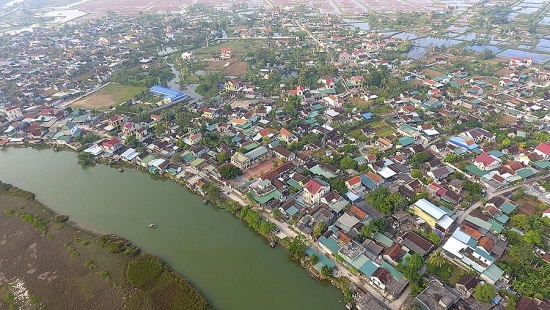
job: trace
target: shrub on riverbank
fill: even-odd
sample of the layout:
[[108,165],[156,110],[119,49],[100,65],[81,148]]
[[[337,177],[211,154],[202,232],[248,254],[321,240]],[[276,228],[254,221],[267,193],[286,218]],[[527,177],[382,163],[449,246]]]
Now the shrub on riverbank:
[[167,268],[166,264],[156,257],[149,255],[142,255],[142,256],[130,262],[127,269],[127,280],[132,286],[142,288],[131,296],[124,310],[162,309],[201,310],[212,309],[209,303],[200,292],[193,287],[190,283]]
[[45,221],[31,214],[27,213],[21,213],[20,215],[22,220],[27,223],[30,223],[33,227],[37,229],[43,233],[47,233],[46,232],[48,228],[48,223]]
[[102,247],[106,248],[112,253],[118,253],[124,251],[125,251],[130,247],[132,246],[131,242],[126,239],[120,237],[115,235],[104,235],[100,237],[99,237],[97,241],[98,245]]
[[0,193],[7,194],[13,196],[23,197],[25,199],[29,200],[33,200],[35,199],[35,195],[33,193],[19,189],[19,188],[15,187],[10,184],[4,183],[0,181]]

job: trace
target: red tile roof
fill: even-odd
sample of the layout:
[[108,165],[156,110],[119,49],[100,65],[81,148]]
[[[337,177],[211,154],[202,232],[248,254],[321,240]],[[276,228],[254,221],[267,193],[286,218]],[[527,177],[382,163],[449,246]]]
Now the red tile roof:
[[352,186],[361,182],[361,180],[360,176],[356,176],[352,178],[347,180],[346,183],[350,186]]
[[400,253],[402,248],[400,244],[396,243],[394,243],[384,252],[384,256],[385,255],[389,256],[392,260],[394,260],[398,257]]
[[550,155],[550,143],[542,143],[538,145],[535,150],[537,150],[547,155]]
[[475,162],[480,163],[481,163],[485,166],[488,166],[493,163],[496,159],[490,155],[486,153],[481,153],[476,157]]
[[478,242],[478,246],[482,247],[489,253],[491,253],[491,251],[493,248],[495,244],[495,242],[487,237],[483,236],[485,237],[481,237]]
[[305,189],[310,193],[313,194],[317,194],[324,186],[323,184],[317,181],[312,179],[305,185]]
[[388,270],[385,269],[381,267],[380,267],[376,269],[376,270],[372,275],[372,277],[377,278],[383,283],[385,284],[391,277],[391,275]]
[[360,219],[362,220],[363,219],[367,217],[367,213],[357,207],[358,206],[352,205],[352,208],[351,206],[350,211]]

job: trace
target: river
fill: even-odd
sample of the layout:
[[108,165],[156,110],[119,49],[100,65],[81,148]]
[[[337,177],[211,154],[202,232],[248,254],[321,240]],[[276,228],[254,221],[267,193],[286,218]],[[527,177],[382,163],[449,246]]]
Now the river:
[[[301,266],[291,259],[282,247],[270,248],[265,239],[255,233],[241,221],[217,207],[203,204],[201,198],[188,192],[185,188],[169,181],[154,180],[146,173],[127,170],[123,173],[104,165],[87,168],[79,167],[75,154],[67,151],[55,152],[49,149],[15,148],[0,148],[0,180],[35,193],[37,198],[60,214],[66,214],[81,227],[102,234],[114,233],[128,239],[141,247],[144,251],[162,257],[175,270],[191,281],[219,310],[271,309],[344,309],[341,292],[329,284],[313,280]],[[148,223],[157,223],[158,229],[147,228]]]

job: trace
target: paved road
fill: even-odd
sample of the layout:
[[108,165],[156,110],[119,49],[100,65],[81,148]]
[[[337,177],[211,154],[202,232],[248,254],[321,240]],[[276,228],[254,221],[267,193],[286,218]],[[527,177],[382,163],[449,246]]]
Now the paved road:
[[[529,194],[528,189],[524,182],[523,182],[516,185],[504,188],[504,189],[493,192],[488,193],[488,194],[485,198],[488,200],[496,196],[502,195],[504,193],[514,190],[520,186],[524,187]],[[481,205],[481,201],[478,201],[461,214],[461,215],[458,220],[458,224],[461,224],[463,221],[470,213]],[[545,174],[544,176],[540,176],[529,180],[530,183],[536,181],[537,181],[542,178],[547,177]]]

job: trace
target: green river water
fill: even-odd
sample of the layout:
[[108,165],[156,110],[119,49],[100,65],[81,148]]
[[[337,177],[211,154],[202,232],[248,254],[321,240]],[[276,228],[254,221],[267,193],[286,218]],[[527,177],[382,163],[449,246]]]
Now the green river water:
[[[202,203],[201,198],[188,192],[185,188],[169,181],[154,180],[146,173],[127,170],[123,173],[102,164],[86,169],[78,165],[75,153],[63,151],[56,153],[49,149],[38,150],[30,148],[0,148],[0,180],[35,193],[38,199],[60,214],[66,214],[81,227],[100,234],[114,233],[128,239],[147,252],[161,257],[175,270],[191,281],[217,308],[223,310],[276,309],[344,309],[341,292],[329,284],[313,280],[301,266],[289,258],[285,250],[279,247],[271,249],[264,238],[256,234],[242,222],[223,210]],[[147,228],[148,223],[157,223],[158,229]]]

